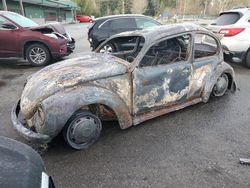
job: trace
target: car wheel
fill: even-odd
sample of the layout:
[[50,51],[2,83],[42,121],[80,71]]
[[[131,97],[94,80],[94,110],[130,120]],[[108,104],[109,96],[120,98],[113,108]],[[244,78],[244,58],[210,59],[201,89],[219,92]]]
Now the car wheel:
[[83,111],[79,111],[72,115],[71,117],[66,124],[63,130],[63,135],[65,140],[69,146],[73,148],[78,150],[82,149],[86,149],[88,148],[96,142],[100,135],[102,128],[102,124],[99,118],[91,112],[85,110]]
[[46,46],[45,46],[41,44],[33,44],[29,46],[28,47],[26,51],[26,57],[30,64],[34,66],[43,66],[47,65],[50,61],[51,57],[49,51]]
[[103,48],[100,49],[100,53],[105,53],[109,54],[114,52],[115,50],[115,49],[114,45],[107,43],[109,44],[105,44],[103,47]]
[[213,88],[213,95],[217,97],[223,96],[227,90],[228,89],[229,81],[228,77],[224,72],[217,80],[217,81]]
[[250,51],[249,49],[246,55],[245,62],[245,63],[248,69],[249,67],[250,69]]

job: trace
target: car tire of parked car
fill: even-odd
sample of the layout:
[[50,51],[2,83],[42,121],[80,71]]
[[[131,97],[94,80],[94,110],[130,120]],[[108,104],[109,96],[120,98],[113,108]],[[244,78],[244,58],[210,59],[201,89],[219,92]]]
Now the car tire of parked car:
[[246,55],[245,62],[246,67],[249,68],[250,68],[250,51],[249,49]]
[[223,73],[217,80],[217,81],[214,86],[213,89],[212,94],[214,95],[212,96],[218,97],[223,96],[226,92],[228,88],[229,83],[229,79],[227,75],[228,74]]
[[51,56],[49,51],[47,47],[45,45],[37,43],[36,43],[29,46],[28,47],[26,51],[26,57],[29,63],[34,66],[43,66],[47,65],[50,61],[51,60]]
[[101,121],[98,116],[97,116],[89,111],[85,110],[81,110],[83,111],[78,111],[73,114],[68,121],[65,126],[63,130],[63,135],[65,140],[69,146],[73,148],[78,150],[83,149],[87,149],[97,141],[100,135],[102,129],[102,125]]
[[106,44],[104,45],[106,46],[102,46],[104,47],[100,49],[100,53],[105,53],[109,54],[115,52],[115,46],[113,44],[109,43],[108,43]]

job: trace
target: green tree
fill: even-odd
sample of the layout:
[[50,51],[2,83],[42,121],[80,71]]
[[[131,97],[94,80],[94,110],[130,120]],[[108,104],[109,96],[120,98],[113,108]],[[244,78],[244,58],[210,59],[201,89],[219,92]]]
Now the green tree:
[[148,4],[144,12],[145,15],[154,16],[156,15],[156,4],[154,0],[148,0]]
[[78,10],[79,13],[85,15],[95,15],[96,13],[95,1],[91,0],[74,0],[77,4],[79,6],[80,10]]

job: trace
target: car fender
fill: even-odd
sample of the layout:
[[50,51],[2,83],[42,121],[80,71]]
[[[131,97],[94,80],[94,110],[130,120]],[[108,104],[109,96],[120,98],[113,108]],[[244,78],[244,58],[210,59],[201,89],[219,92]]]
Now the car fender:
[[51,47],[48,43],[43,40],[37,39],[29,39],[31,40],[26,40],[22,42],[21,47],[22,57],[27,58],[25,57],[25,53],[26,47],[25,49],[26,44],[31,43],[40,43],[44,45],[48,48],[50,52],[52,52],[52,48]]
[[129,109],[119,96],[111,91],[107,89],[101,87],[89,85],[82,86],[78,86],[73,88],[66,89],[55,94],[44,100],[41,104],[45,115],[44,126],[36,127],[37,131],[51,136],[53,137],[57,135],[62,129],[68,120],[76,111],[85,107],[92,104],[102,104],[107,106],[111,108],[115,113],[119,122],[121,129],[126,129],[132,125],[132,118]]
[[213,88],[217,81],[220,76],[224,73],[226,73],[229,77],[229,84],[228,89],[234,92],[236,89],[235,74],[233,68],[228,64],[223,61],[217,66],[216,66],[214,70],[211,71],[211,74],[210,79],[209,79],[206,81],[202,95],[202,100],[205,102],[207,102],[209,99],[212,92]]

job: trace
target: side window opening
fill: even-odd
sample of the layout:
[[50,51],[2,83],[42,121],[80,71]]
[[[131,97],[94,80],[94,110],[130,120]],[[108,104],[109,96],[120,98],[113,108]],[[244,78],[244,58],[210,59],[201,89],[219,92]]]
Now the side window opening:
[[175,37],[174,38],[166,39],[155,44],[149,49],[143,58],[140,63],[140,67],[151,66],[155,66],[165,64],[170,64],[182,61],[187,61],[189,57],[191,46],[191,35],[187,34],[184,35]]
[[194,58],[197,59],[205,57],[213,56],[213,55],[217,54],[218,49],[218,45],[215,39],[212,37],[208,35],[204,34],[196,34],[195,37],[194,55]]

